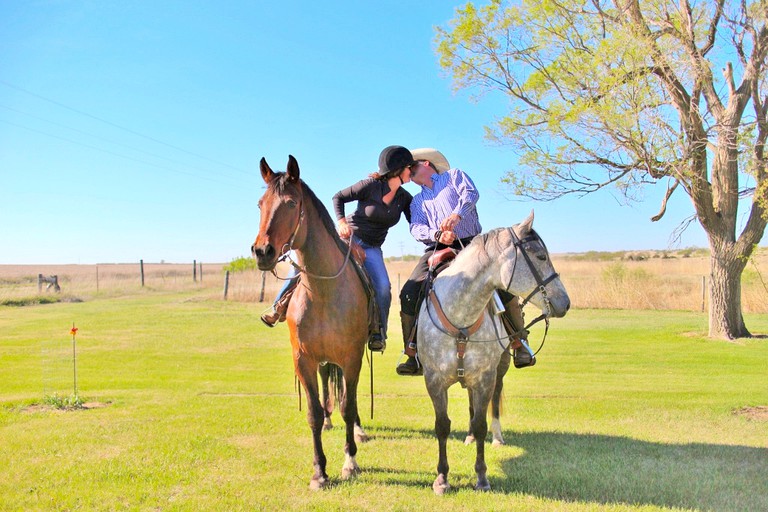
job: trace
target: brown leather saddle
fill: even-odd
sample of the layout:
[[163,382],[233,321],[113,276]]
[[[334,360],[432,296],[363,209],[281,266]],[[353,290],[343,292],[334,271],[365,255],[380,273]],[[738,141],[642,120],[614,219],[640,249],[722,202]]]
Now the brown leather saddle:
[[446,267],[448,263],[455,259],[457,252],[450,247],[447,247],[436,251],[428,258],[428,262],[430,269],[436,269],[442,265],[441,270]]

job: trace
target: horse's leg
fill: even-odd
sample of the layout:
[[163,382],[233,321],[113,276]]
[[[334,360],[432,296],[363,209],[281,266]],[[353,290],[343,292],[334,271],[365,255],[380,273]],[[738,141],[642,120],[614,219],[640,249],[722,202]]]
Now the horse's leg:
[[361,471],[355,459],[357,448],[355,437],[356,422],[360,422],[357,407],[357,377],[353,378],[348,378],[346,372],[344,376],[346,386],[344,396],[341,403],[342,413],[346,426],[346,441],[344,449],[345,455],[345,461],[342,470],[341,479],[346,480],[357,475]]
[[442,495],[450,489],[448,478],[449,467],[447,457],[447,440],[450,433],[451,421],[447,414],[448,402],[448,397],[447,388],[437,379],[431,379],[427,378],[427,388],[432,401],[435,413],[435,431],[438,442],[439,450],[439,459],[437,469],[438,474],[433,484],[433,489],[436,495]]
[[491,404],[492,412],[492,421],[491,428],[493,441],[492,446],[500,446],[505,444],[501,427],[500,420],[503,385],[503,379],[509,369],[511,360],[511,355],[509,351],[504,351],[501,356],[497,369],[496,380]]
[[369,437],[362,427],[360,418],[358,413],[354,428],[354,433],[356,442],[360,443],[364,443],[369,441]]
[[476,440],[476,447],[477,453],[475,465],[475,469],[477,476],[476,490],[481,490],[485,491],[490,490],[490,485],[486,476],[487,468],[484,458],[484,441],[487,434],[488,427],[486,418],[488,406],[491,399],[493,384],[494,386],[494,374],[489,372],[483,376],[482,382],[470,391],[474,394],[475,409],[475,413],[472,418],[471,423],[471,428]]
[[328,477],[326,471],[326,458],[322,446],[323,408],[319,398],[317,373],[318,369],[317,364],[301,356],[296,363],[297,371],[304,386],[308,407],[307,418],[312,433],[314,449],[314,457],[313,461],[314,473],[310,482],[310,490],[318,490],[326,486],[328,482]]
[[319,373],[321,378],[322,390],[322,402],[324,418],[323,423],[323,430],[329,430],[333,428],[331,417],[333,410],[333,398],[329,391],[329,386],[330,364],[325,364],[319,366]]
[[471,445],[475,440],[472,430],[472,419],[474,415],[474,405],[472,393],[471,391],[468,391],[469,405],[469,426],[467,435],[464,442],[465,445]]

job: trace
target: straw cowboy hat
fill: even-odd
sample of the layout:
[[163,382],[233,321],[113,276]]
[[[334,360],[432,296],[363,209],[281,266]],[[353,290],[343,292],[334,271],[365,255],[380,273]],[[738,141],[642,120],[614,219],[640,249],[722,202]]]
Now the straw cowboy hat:
[[414,160],[425,160],[431,162],[436,168],[438,173],[445,172],[451,168],[449,163],[445,156],[439,151],[433,148],[417,148],[419,149],[410,150]]

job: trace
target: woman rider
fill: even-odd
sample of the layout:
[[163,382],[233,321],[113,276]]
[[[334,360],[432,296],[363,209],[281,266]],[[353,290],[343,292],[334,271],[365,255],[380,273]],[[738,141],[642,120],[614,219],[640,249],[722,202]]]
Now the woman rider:
[[[343,239],[350,237],[364,249],[366,255],[364,266],[372,281],[380,314],[381,333],[373,335],[369,340],[369,348],[373,351],[382,351],[386,345],[387,324],[391,302],[391,284],[385,265],[381,247],[390,228],[398,223],[402,213],[410,223],[410,204],[413,196],[401,186],[410,181],[411,167],[414,160],[409,150],[401,146],[389,146],[382,151],[379,157],[379,168],[377,172],[334,195],[333,200],[334,211],[338,220],[338,232]],[[345,203],[357,200],[357,207],[349,216],[345,215]]]

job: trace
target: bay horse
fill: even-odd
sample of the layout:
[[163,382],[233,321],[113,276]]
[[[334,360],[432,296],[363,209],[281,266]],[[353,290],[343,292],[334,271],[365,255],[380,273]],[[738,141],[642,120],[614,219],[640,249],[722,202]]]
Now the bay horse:
[[355,423],[358,416],[357,393],[359,376],[368,335],[368,297],[362,282],[348,256],[348,247],[339,237],[329,213],[314,193],[300,178],[300,170],[295,157],[289,156],[286,173],[274,173],[263,157],[260,162],[261,175],[268,187],[259,201],[260,215],[259,232],[251,249],[260,270],[269,271],[274,269],[279,259],[291,250],[295,252],[301,272],[301,281],[290,302],[286,315],[292,349],[295,372],[304,388],[308,406],[307,418],[312,434],[314,450],[314,473],[310,481],[310,488],[316,490],[327,486],[326,459],[322,444],[324,409],[319,396],[318,371],[321,364],[332,363],[339,367],[343,376],[342,394],[339,398],[341,412],[346,426],[345,458],[340,476],[346,481],[361,471],[356,461]]
[[[458,382],[469,389],[471,414],[469,435],[475,438],[476,450],[475,470],[477,477],[476,490],[489,490],[484,453],[484,444],[488,429],[486,414],[497,383],[509,367],[508,341],[500,321],[487,307],[496,289],[504,289],[538,306],[546,316],[563,317],[570,307],[570,299],[553,266],[545,245],[533,228],[533,212],[525,221],[512,227],[500,228],[478,236],[457,255],[453,264],[435,278],[431,291],[422,304],[418,322],[417,343],[427,389],[435,410],[435,431],[439,446],[438,475],[433,484],[433,491],[440,496],[449,489],[446,445],[451,423],[447,413],[449,387]],[[494,427],[500,429],[495,410]]]

